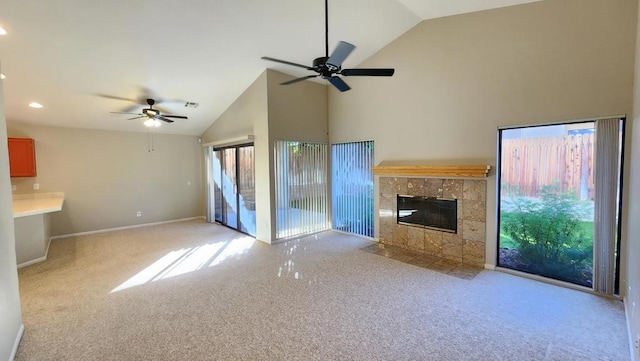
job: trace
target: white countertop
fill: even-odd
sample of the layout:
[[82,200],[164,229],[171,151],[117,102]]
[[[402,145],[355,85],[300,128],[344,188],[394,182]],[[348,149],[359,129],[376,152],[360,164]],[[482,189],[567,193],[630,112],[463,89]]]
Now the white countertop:
[[15,194],[13,196],[13,214],[15,219],[16,218],[59,211],[61,212],[64,200],[64,192],[51,192],[49,193]]

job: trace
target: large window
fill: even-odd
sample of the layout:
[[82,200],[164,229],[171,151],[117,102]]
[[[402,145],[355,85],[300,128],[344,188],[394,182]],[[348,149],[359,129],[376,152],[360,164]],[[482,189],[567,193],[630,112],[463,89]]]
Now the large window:
[[328,210],[327,163],[328,153],[326,144],[291,141],[275,141],[275,153],[276,223],[276,238],[281,239],[315,232],[327,229],[329,225]]
[[504,267],[535,274],[592,288],[601,293],[612,294],[617,292],[617,261],[619,254],[618,218],[620,205],[621,151],[623,119],[615,118],[564,124],[505,129],[499,131],[500,150],[499,169],[499,230],[498,265]]
[[373,165],[374,145],[373,141],[357,142],[337,144],[332,145],[332,217],[333,229],[370,237],[374,237],[373,222],[374,192],[372,167]]

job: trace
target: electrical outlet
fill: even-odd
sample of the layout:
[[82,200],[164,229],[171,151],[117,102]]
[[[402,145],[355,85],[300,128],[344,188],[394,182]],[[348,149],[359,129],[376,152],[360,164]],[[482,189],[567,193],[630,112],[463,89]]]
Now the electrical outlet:
[[142,212],[140,211],[139,210],[136,214],[136,217],[141,217],[142,216]]
[[35,190],[39,190],[39,183],[34,183],[33,185],[33,189]]

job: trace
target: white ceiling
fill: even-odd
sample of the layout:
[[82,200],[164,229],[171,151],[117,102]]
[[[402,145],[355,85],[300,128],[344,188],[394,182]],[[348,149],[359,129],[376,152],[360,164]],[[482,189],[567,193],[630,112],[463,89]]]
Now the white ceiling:
[[460,14],[504,7],[540,1],[542,0],[397,0],[424,20]]
[[[307,64],[324,53],[324,3],[320,0],[142,0],[120,1],[85,0],[3,0],[0,24],[9,34],[0,37],[0,62],[6,78],[3,82],[7,121],[69,127],[131,131],[147,131],[140,120],[127,120],[128,115],[109,114],[113,111],[140,111],[143,107],[132,102],[103,98],[98,94],[143,100],[150,96],[163,101],[159,105],[176,115],[186,115],[190,119],[164,125],[157,130],[164,133],[200,135],[267,67],[298,76],[307,75],[304,70],[260,60],[261,55]],[[424,19],[528,2],[523,0],[343,0],[329,2],[330,52],[340,39],[358,46],[344,65],[354,67],[381,48]],[[45,108],[33,109],[26,106],[33,101],[41,102]],[[184,108],[185,101],[200,103],[198,108]]]

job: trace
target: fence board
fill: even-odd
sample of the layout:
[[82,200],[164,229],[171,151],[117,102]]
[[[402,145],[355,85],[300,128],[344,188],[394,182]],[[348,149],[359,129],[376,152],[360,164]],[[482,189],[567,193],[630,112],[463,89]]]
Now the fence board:
[[580,134],[571,136],[510,139],[502,139],[501,172],[501,189],[508,194],[518,194],[531,197],[538,197],[540,188],[547,185],[557,184],[562,191],[572,192],[584,200],[593,200],[595,187],[593,175],[594,165],[594,134]]

